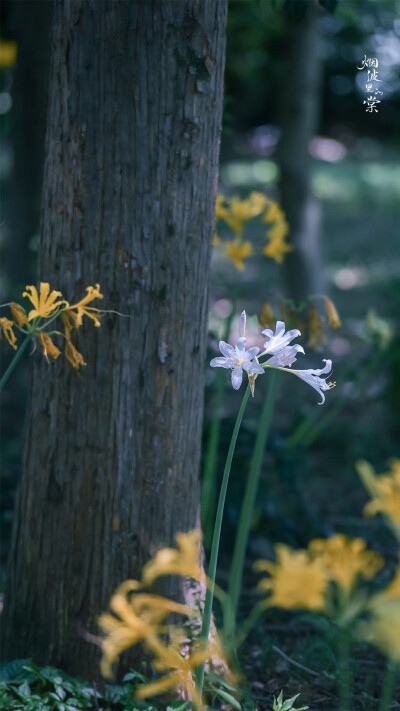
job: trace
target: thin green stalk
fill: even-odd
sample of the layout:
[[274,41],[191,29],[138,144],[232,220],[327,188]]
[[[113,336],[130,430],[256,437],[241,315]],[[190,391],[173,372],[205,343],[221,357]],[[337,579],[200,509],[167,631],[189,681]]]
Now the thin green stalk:
[[351,639],[350,635],[347,629],[343,628],[339,630],[339,646],[338,651],[339,655],[338,674],[339,700],[339,705],[340,711],[352,711],[351,704],[351,697],[352,675],[350,663]]
[[256,495],[258,487],[263,457],[268,436],[276,397],[278,382],[277,372],[272,371],[269,376],[270,380],[268,392],[265,399],[260,421],[245,492],[235,544],[231,568],[229,588],[228,593],[230,600],[230,611],[231,615],[229,627],[226,631],[228,638],[232,637],[235,630],[237,610],[242,583],[245,556],[253,514]]
[[[250,386],[248,385],[245,392],[237,417],[230,444],[226,460],[219,497],[212,542],[208,575],[211,582],[211,587],[207,588],[203,616],[202,628],[200,635],[200,640],[208,640],[211,618],[217,564],[221,531],[225,500],[229,479],[232,461],[238,434],[246,405],[250,394]],[[196,674],[196,680],[200,695],[202,691],[204,679],[204,663],[198,667]]]
[[[213,405],[213,414],[210,426],[204,465],[201,494],[201,508],[204,538],[204,542],[207,549],[211,546],[216,494],[217,480],[217,473],[216,468],[218,447],[220,436],[220,412],[226,381],[226,374],[225,370],[218,370],[216,377],[216,384],[214,392]],[[236,306],[236,292],[231,296],[232,302],[232,308],[230,314],[226,320],[223,336],[223,341],[228,341]]]
[[8,367],[3,375],[0,380],[0,392],[17,364],[23,353],[27,347],[31,339],[31,335],[27,335],[21,345],[16,352]]
[[379,711],[390,711],[391,702],[392,702],[395,690],[397,670],[397,666],[389,661],[388,663],[384,681],[383,686],[381,698],[380,697]]

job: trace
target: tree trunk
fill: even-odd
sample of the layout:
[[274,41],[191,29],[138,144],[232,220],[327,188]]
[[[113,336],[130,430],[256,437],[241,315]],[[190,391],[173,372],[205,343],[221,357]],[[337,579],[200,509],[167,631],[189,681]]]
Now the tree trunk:
[[[282,134],[279,150],[279,161],[281,169],[281,200],[290,228],[289,240],[294,250],[287,255],[284,265],[285,278],[288,292],[291,297],[299,301],[310,294],[321,291],[321,275],[319,245],[321,215],[319,203],[312,197],[310,186],[311,174],[311,163],[309,151],[309,145],[316,132],[319,118],[321,69],[320,34],[318,23],[318,16],[321,12],[315,0],[303,0],[302,5],[305,9],[304,16],[300,21],[288,18],[290,24],[284,50],[286,60],[282,81],[281,106],[280,110]],[[296,5],[294,2],[291,11],[297,13]]]
[[39,276],[72,303],[84,294],[86,286],[100,282],[104,300],[100,306],[126,314],[105,316],[100,329],[79,330],[79,348],[89,365],[77,374],[62,357],[50,367],[39,354],[34,359],[25,452],[6,594],[4,644],[7,658],[32,656],[36,661],[60,665],[70,672],[93,678],[97,674],[99,650],[82,639],[79,629],[96,630],[96,616],[107,606],[110,595],[124,579],[138,576],[144,562],[163,544],[171,545],[176,532],[189,530],[197,525],[199,502],[198,468],[200,451],[209,264],[214,215],[223,88],[226,0],[106,0],[57,0],[55,7]]

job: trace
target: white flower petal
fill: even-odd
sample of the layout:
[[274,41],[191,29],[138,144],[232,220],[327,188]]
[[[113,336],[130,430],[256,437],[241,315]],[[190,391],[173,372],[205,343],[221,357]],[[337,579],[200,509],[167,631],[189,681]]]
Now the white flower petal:
[[225,357],[230,358],[236,358],[236,353],[234,347],[229,344],[223,341],[219,341],[219,347],[220,351]]
[[228,358],[219,357],[215,357],[217,358],[212,359],[210,363],[211,368],[212,367],[222,367],[228,369],[232,367]]
[[246,356],[248,359],[252,359],[256,356],[257,356],[260,351],[259,347],[250,347],[246,352]]
[[238,351],[242,352],[245,351],[246,339],[245,337],[240,337],[236,343],[235,349]]
[[233,368],[231,375],[231,382],[234,389],[237,390],[239,389],[242,383],[243,372],[241,366],[237,366]]

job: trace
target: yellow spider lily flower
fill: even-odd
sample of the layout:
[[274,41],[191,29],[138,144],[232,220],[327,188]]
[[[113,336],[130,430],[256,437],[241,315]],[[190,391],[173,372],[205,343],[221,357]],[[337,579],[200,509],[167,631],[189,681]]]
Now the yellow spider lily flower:
[[361,461],[357,463],[357,469],[364,483],[372,498],[364,509],[364,516],[372,516],[378,513],[382,513],[387,516],[400,536],[400,459],[394,459],[390,461],[391,467],[390,471],[377,477],[372,467],[365,461]]
[[13,322],[5,317],[1,317],[0,320],[0,325],[4,335],[9,344],[17,351],[16,339],[17,340],[15,335],[13,331],[13,326],[14,326]]
[[337,328],[341,327],[341,321],[336,307],[331,299],[325,296],[325,305],[327,316],[328,316],[329,324],[332,328]]
[[49,318],[64,304],[68,306],[68,302],[64,300],[56,301],[58,297],[62,296],[61,292],[55,291],[53,290],[50,294],[50,284],[41,282],[40,287],[40,297],[35,286],[26,286],[27,291],[23,292],[23,296],[28,298],[35,308],[28,313],[28,322],[38,317],[45,318]]
[[193,612],[191,608],[169,600],[156,595],[139,594],[128,597],[133,590],[137,590],[142,586],[136,581],[126,581],[116,592],[110,600],[110,607],[114,615],[105,613],[100,616],[98,622],[101,629],[106,635],[101,644],[103,655],[101,662],[101,671],[104,677],[110,678],[112,674],[112,665],[119,657],[122,652],[140,642],[145,642],[152,651],[159,656],[164,654],[165,647],[158,638],[160,623],[171,613],[189,615]]
[[216,200],[216,210],[215,214],[217,219],[225,219],[229,215],[229,211],[226,206],[226,201],[224,195],[220,194],[218,194]]
[[384,558],[375,552],[366,550],[366,542],[360,538],[350,539],[342,534],[337,534],[327,539],[315,539],[309,543],[309,551],[313,557],[325,566],[330,578],[348,594],[352,591],[360,575],[368,579],[372,578],[384,566]]
[[313,348],[317,351],[321,350],[321,346],[327,339],[326,335],[324,331],[322,320],[318,311],[314,306],[310,305],[308,315],[308,323],[307,323],[309,335],[307,346]]
[[284,213],[277,203],[272,201],[268,201],[267,205],[268,205],[267,209],[263,217],[263,222],[269,223],[273,223],[275,222],[284,220]]
[[244,260],[253,254],[253,249],[251,243],[248,241],[243,242],[238,239],[234,239],[236,240],[229,241],[225,243],[225,249],[221,254],[231,259],[236,268],[240,271],[244,271]]
[[10,308],[12,315],[14,321],[21,327],[25,326],[29,326],[28,320],[26,316],[25,312],[21,306],[14,302],[10,302]]
[[210,658],[210,649],[206,647],[193,652],[186,658],[180,655],[180,650],[182,635],[175,635],[170,646],[162,651],[161,656],[152,663],[157,671],[169,671],[170,673],[153,682],[140,687],[135,694],[136,698],[142,699],[157,695],[171,689],[183,690],[187,698],[193,702],[197,711],[201,711],[205,708],[200,695],[197,689],[194,677],[194,673],[198,666]]
[[273,240],[263,248],[263,254],[275,260],[279,264],[283,263],[284,259],[286,253],[292,251],[292,247],[288,244],[280,240]]
[[87,364],[82,355],[75,347],[72,343],[68,337],[66,340],[64,352],[67,359],[75,369],[79,369],[79,365],[86,366]]
[[143,585],[151,585],[156,578],[166,575],[179,575],[192,578],[201,581],[205,581],[205,575],[200,563],[201,531],[196,529],[185,533],[178,533],[176,536],[177,549],[173,548],[164,548],[158,551],[154,558],[144,565],[142,572]]
[[43,348],[43,353],[47,360],[49,354],[53,359],[57,359],[61,353],[61,352],[54,344],[52,340],[48,334],[43,331],[39,331],[38,339]]
[[80,301],[76,304],[70,306],[65,313],[69,314],[76,311],[75,328],[79,328],[82,324],[83,315],[93,319],[95,327],[100,327],[99,317],[105,313],[94,307],[90,307],[87,305],[95,299],[103,299],[103,296],[100,292],[100,285],[97,283],[95,287],[91,286],[87,287],[87,295]]
[[269,597],[265,601],[265,605],[269,607],[274,606],[290,609],[295,608],[314,610],[322,610],[325,606],[325,594],[327,590],[329,579],[326,569],[319,560],[312,559],[308,552],[303,550],[295,551],[284,544],[275,545],[277,563],[262,560],[257,562],[254,566],[256,570],[268,572],[271,577],[262,579],[258,584],[259,588],[270,593]]
[[384,600],[380,599],[374,606],[373,604],[371,619],[359,626],[359,634],[365,640],[373,644],[394,664],[400,663],[400,599],[394,599]]
[[274,319],[273,313],[271,308],[268,302],[264,301],[261,310],[258,312],[257,317],[259,323],[263,328],[267,327],[273,329],[275,326],[276,319]]

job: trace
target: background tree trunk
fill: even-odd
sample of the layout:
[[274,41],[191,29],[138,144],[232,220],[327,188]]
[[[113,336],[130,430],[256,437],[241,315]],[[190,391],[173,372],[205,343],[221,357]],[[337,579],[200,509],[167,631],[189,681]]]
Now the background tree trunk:
[[106,315],[99,330],[89,326],[79,332],[79,348],[89,365],[77,374],[62,357],[49,368],[43,356],[35,355],[24,460],[6,593],[4,644],[7,657],[33,656],[36,661],[56,664],[88,678],[96,676],[100,650],[80,638],[79,627],[96,631],[96,617],[106,606],[115,587],[126,578],[138,576],[143,564],[161,544],[172,544],[176,532],[196,527],[199,504],[198,471],[202,416],[208,272],[214,215],[223,88],[226,0],[123,1],[59,0],[55,6],[39,275],[72,302],[82,296],[87,285],[99,282],[105,299],[100,305],[128,316]]
[[279,150],[281,200],[290,228],[289,240],[294,250],[285,257],[284,270],[287,292],[291,297],[299,301],[310,294],[319,292],[322,287],[321,282],[320,253],[319,243],[321,219],[320,205],[311,194],[311,161],[309,151],[309,145],[318,127],[320,103],[320,85],[322,69],[320,45],[321,41],[318,19],[321,12],[316,0],[297,0],[289,5],[287,10],[289,27],[283,54],[286,58],[282,81],[281,105],[280,109],[282,133]]

